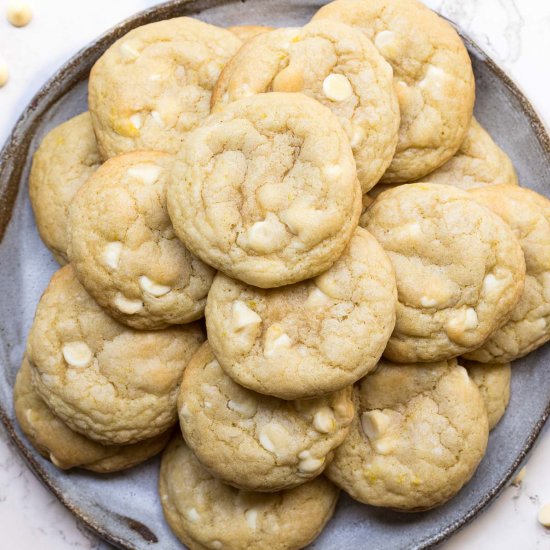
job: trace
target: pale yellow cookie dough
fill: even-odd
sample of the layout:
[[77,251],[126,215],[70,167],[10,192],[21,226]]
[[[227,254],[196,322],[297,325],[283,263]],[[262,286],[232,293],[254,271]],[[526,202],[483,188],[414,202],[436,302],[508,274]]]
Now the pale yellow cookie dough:
[[464,368],[457,366],[455,359],[448,362],[398,365],[382,360],[376,371],[361,380],[356,387],[357,413],[347,438],[336,451],[334,460],[326,470],[327,476],[355,499],[367,504],[409,511],[419,511],[439,506],[454,496],[471,477],[485,453],[488,437],[488,421],[484,403],[477,387]]
[[293,489],[271,494],[241,491],[223,483],[204,469],[179,435],[171,443],[162,456],[159,486],[160,499],[167,522],[180,541],[192,550],[222,549],[241,550],[297,550],[306,546],[318,536],[332,515],[338,498],[338,489],[322,476]]
[[228,27],[227,30],[231,32],[237,36],[243,43],[260,34],[273,30],[273,27],[254,25],[240,25],[236,26]]
[[319,475],[330,462],[335,448],[343,442],[354,414],[350,387],[320,398],[294,401],[287,401],[259,394],[237,385],[222,369],[206,342],[191,360],[185,371],[178,399],[178,408],[181,428],[185,439],[201,463],[215,476],[240,489],[270,492],[297,486]]

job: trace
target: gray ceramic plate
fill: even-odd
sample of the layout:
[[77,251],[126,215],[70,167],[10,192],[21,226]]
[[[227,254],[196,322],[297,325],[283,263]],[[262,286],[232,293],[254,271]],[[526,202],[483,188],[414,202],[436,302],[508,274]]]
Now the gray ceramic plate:
[[[191,15],[217,25],[252,23],[280,26],[304,24],[323,1],[315,0],[195,0],[170,2],[137,15],[108,32],[74,57],[39,91],[20,119],[0,156],[0,295],[0,416],[11,436],[35,473],[81,521],[103,538],[120,548],[169,550],[181,547],[163,520],[156,490],[158,459],[122,474],[102,477],[80,471],[62,473],[36,453],[22,436],[13,418],[12,388],[39,295],[57,266],[39,239],[34,223],[27,193],[27,179],[32,155],[43,136],[53,127],[86,109],[86,79],[91,66],[109,44],[138,25],[180,15]],[[442,541],[481,511],[503,489],[534,443],[550,411],[550,347],[546,347],[514,365],[511,402],[507,414],[491,435],[488,452],[472,481],[448,504],[432,511],[418,514],[404,514],[362,506],[343,496],[335,516],[313,548],[335,550],[367,547],[379,549],[424,548]],[[550,144],[542,124],[525,98],[511,81],[472,43],[466,39],[472,57],[477,83],[476,116],[511,156],[523,184],[547,195],[550,191]]]

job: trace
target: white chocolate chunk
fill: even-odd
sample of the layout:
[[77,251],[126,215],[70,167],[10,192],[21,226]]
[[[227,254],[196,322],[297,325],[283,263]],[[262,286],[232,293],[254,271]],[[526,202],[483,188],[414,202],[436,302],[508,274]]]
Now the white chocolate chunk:
[[21,27],[25,26],[31,22],[33,15],[31,8],[28,3],[18,0],[11,0],[8,5],[6,15],[8,22],[12,25],[16,27]]
[[350,143],[353,150],[357,149],[363,142],[366,136],[365,131],[363,127],[357,125],[353,125],[350,136]]
[[277,454],[281,453],[288,445],[290,437],[286,429],[282,425],[272,422],[267,424],[260,430],[259,439],[260,444],[268,451]]
[[106,266],[112,269],[117,269],[119,264],[120,256],[122,251],[123,245],[120,241],[115,241],[107,244],[103,249],[101,256],[101,262]]
[[325,457],[317,458],[309,456],[300,460],[298,467],[299,471],[303,473],[308,474],[316,472],[321,469],[325,462]]
[[139,285],[143,291],[156,297],[159,297],[164,295],[171,291],[171,287],[169,286],[163,285],[156,283],[144,275],[139,277]]
[[343,74],[335,74],[333,73],[326,77],[323,83],[323,91],[326,97],[331,100],[337,102],[341,102],[347,100],[353,93],[352,87],[348,79]]
[[440,68],[430,64],[423,79],[418,84],[418,88],[426,91],[433,97],[437,99],[442,99],[444,96],[443,91],[443,87],[445,83],[450,77],[445,71]]
[[393,31],[383,30],[376,35],[374,39],[374,43],[376,47],[383,56],[388,57],[392,57],[396,55],[399,51],[399,47],[396,35]]
[[280,221],[276,215],[270,212],[263,221],[256,222],[248,229],[246,239],[247,245],[255,251],[261,254],[268,254],[280,249],[285,245],[287,234],[285,226]]
[[136,60],[140,55],[139,51],[131,41],[125,41],[119,46],[119,51],[123,59],[130,61]]
[[243,301],[238,300],[232,303],[232,320],[233,328],[237,331],[253,326],[259,326],[262,321],[261,317],[254,311],[247,306]]
[[57,467],[61,469],[65,468],[63,466],[63,465],[57,458],[53,453],[50,453],[49,458],[52,463]]
[[133,166],[127,170],[127,174],[131,177],[140,181],[146,184],[150,185],[154,183],[158,180],[160,176],[162,171],[161,167],[155,164],[150,163],[144,164],[146,163]]
[[138,130],[141,129],[142,125],[142,119],[141,115],[137,114],[135,114],[131,116],[130,115],[129,120],[133,127]]
[[479,323],[476,311],[472,308],[461,309],[453,318],[451,318],[447,324],[447,332],[450,332],[454,334],[463,332],[467,330],[474,329],[478,326]]
[[156,124],[160,127],[163,128],[164,126],[164,122],[159,112],[155,110],[153,111],[151,111],[151,117]]
[[306,301],[306,307],[313,307],[311,308],[321,307],[327,305],[330,301],[330,297],[328,296],[321,290],[315,285],[310,292]]
[[250,528],[255,530],[257,527],[257,521],[258,511],[253,508],[245,511],[245,517],[246,521]]
[[505,282],[501,279],[499,279],[494,275],[490,273],[484,279],[482,289],[484,293],[490,295],[501,290]]
[[227,405],[229,409],[242,415],[246,417],[253,417],[257,410],[257,404],[252,400],[240,401],[232,400],[228,400]]
[[336,422],[333,411],[328,407],[324,407],[314,414],[314,419],[313,423],[315,430],[321,433],[330,433],[335,431],[336,427]]
[[361,425],[365,434],[371,443],[380,438],[386,433],[390,423],[390,417],[381,411],[378,410],[364,411],[361,417]]
[[336,275],[334,271],[329,270],[319,276],[315,280],[316,284],[323,293],[330,298],[337,299],[341,296],[342,288],[341,282]]
[[546,320],[543,318],[538,318],[534,323],[535,329],[539,331],[544,331],[546,327]]
[[195,508],[189,508],[191,509],[187,509],[184,513],[185,518],[192,523],[197,523],[201,517]]
[[118,293],[115,298],[113,302],[116,308],[123,313],[131,315],[136,313],[140,311],[143,306],[143,302],[140,300],[133,300],[128,298],[121,293]]
[[422,296],[420,300],[421,305],[424,307],[434,307],[438,304],[438,300],[435,298],[427,296]]
[[264,347],[264,356],[267,358],[271,358],[275,356],[283,350],[290,348],[292,344],[291,340],[287,334],[282,330],[281,326],[277,324],[273,324],[266,331]]
[[63,357],[68,364],[72,366],[81,368],[89,365],[93,356],[92,352],[86,343],[81,341],[74,341],[63,345],[62,350]]
[[520,486],[526,474],[526,467],[523,467],[518,473],[512,481],[512,485],[516,486]]
[[219,540],[215,540],[211,542],[211,545],[212,549],[217,550],[219,550],[223,548],[223,544]]
[[539,523],[545,527],[550,527],[550,503],[547,503],[540,508],[538,515],[538,519]]

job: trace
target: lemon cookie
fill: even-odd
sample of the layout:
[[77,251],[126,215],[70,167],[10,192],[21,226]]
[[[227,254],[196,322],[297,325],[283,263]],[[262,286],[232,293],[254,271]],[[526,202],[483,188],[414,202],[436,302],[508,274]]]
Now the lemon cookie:
[[67,252],[68,242],[67,229],[68,207],[77,190],[82,186],[100,165],[101,161],[89,113],[85,112],[71,119],[50,131],[42,141],[34,155],[29,181],[29,193],[39,234],[58,262],[63,265],[68,261]]
[[320,19],[301,28],[279,29],[256,37],[240,49],[223,70],[212,96],[213,105],[217,106],[258,93],[271,92],[301,92],[321,102],[337,116],[351,143],[357,165],[358,176],[363,192],[367,192],[381,177],[392,160],[396,148],[399,125],[399,108],[395,91],[393,87],[392,69],[368,39],[361,32],[342,23]]
[[260,34],[273,30],[273,27],[254,25],[239,25],[230,27],[226,29],[235,34],[243,43]]
[[457,366],[455,359],[448,362],[396,365],[382,360],[376,371],[358,382],[355,393],[357,413],[347,438],[336,451],[334,461],[326,468],[327,476],[355,499],[367,504],[409,511],[426,510],[442,504],[454,496],[471,477],[485,453],[488,437],[488,423],[486,410],[479,390],[464,368]]
[[168,189],[168,209],[176,233],[193,253],[227,275],[262,288],[282,286],[316,276],[330,267],[343,252],[357,224],[361,209],[361,190],[356,178],[355,162],[347,136],[330,110],[303,94],[267,93],[232,102],[223,111],[209,117],[203,126],[191,133],[174,164],[171,184]]
[[268,548],[290,550],[297,550],[306,546],[316,538],[333,514],[339,492],[337,488],[322,476],[293,489],[271,494],[241,491],[223,483],[204,469],[179,435],[169,445],[162,457],[159,482],[160,499],[167,522],[181,542],[193,550],[217,549],[246,550],[264,550]]
[[127,469],[136,465],[159,453],[166,445],[170,438],[171,430],[147,440],[125,446],[115,445],[101,445],[72,430],[55,415],[33,388],[31,368],[25,357],[17,377],[14,389],[14,407],[19,425],[34,447],[46,458],[62,470],[77,467],[100,473],[107,473]]
[[227,376],[214,356],[209,345],[205,343],[195,355],[185,371],[178,400],[178,408],[181,428],[185,439],[202,464],[217,477],[241,489],[270,492],[296,486],[320,474],[332,458],[333,451],[345,438],[354,413],[350,387],[320,398],[297,401],[287,401],[255,393],[238,385]]
[[525,263],[520,245],[510,228],[493,212],[475,201],[468,192],[447,185],[418,183],[399,186],[383,192],[368,209],[363,217],[364,225],[378,240],[390,257],[396,272],[398,298],[396,326],[385,352],[385,357],[398,362],[428,362],[450,358],[478,348],[496,330],[506,322],[522,294],[525,275]]
[[225,63],[240,48],[241,42],[232,32],[190,18],[182,17],[148,24],[132,30],[108,48],[92,68],[89,80],[89,106],[100,151],[104,158],[140,149],[150,149],[174,153],[178,151],[187,132],[197,127],[210,112],[211,92]]
[[401,123],[396,154],[382,180],[388,182],[403,182],[417,180],[436,169],[452,157],[463,142],[472,116],[475,94],[474,76],[467,51],[457,33],[450,24],[416,0],[336,0],[321,8],[313,20],[328,19],[337,20],[356,27],[365,33],[392,67],[401,113]]
[[383,351],[395,325],[396,286],[392,265],[380,245],[365,229],[358,228],[340,259],[326,272],[313,279],[279,289],[259,289],[218,274],[208,296],[207,315],[207,330],[210,344],[221,365],[236,382],[255,391],[287,399],[313,397],[341,389],[352,384],[375,366]]
[[527,268],[524,291],[508,322],[496,332],[478,349],[467,354],[467,358],[476,361],[506,363],[524,356],[550,340],[550,201],[533,191],[515,186],[498,185],[470,191],[471,196],[500,216],[511,228],[518,238],[524,253]]
[[77,279],[70,264],[58,271],[53,277],[38,305],[27,343],[27,356],[32,368],[33,385],[39,395],[57,416],[73,430],[103,444],[129,444],[156,436],[170,428],[177,419],[176,400],[183,371],[187,363],[204,338],[201,329],[195,324],[155,332],[136,331],[123,326],[107,315],[87,293]]
[[208,293],[215,271],[192,255],[175,235],[166,208],[166,190],[172,158],[163,153],[149,152],[134,152],[109,159],[80,190],[71,205],[69,222],[70,238],[69,257],[79,279],[88,292],[119,321],[138,329],[158,329],[173,324],[186,323],[202,317]]

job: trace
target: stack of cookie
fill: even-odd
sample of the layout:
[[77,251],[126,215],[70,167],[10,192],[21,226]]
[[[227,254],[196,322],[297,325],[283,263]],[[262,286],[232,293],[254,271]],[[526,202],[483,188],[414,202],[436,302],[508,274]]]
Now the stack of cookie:
[[302,548],[318,535],[334,511],[339,487],[362,503],[410,511],[430,509],[447,501],[471,478],[485,452],[489,433],[504,413],[510,393],[510,363],[550,340],[550,201],[519,186],[511,161],[473,118],[474,79],[468,54],[454,28],[415,0],[337,0],[323,7],[304,28],[237,27],[227,30],[184,17],[137,27],[110,47],[92,68],[89,84],[89,110],[51,131],[35,154],[29,189],[39,233],[61,265],[39,302],[15,390],[16,413],[22,428],[36,448],[60,468],[81,467],[104,473],[129,468],[163,449],[178,418],[180,428],[162,457],[160,482],[161,504],[174,533],[191,548]]

